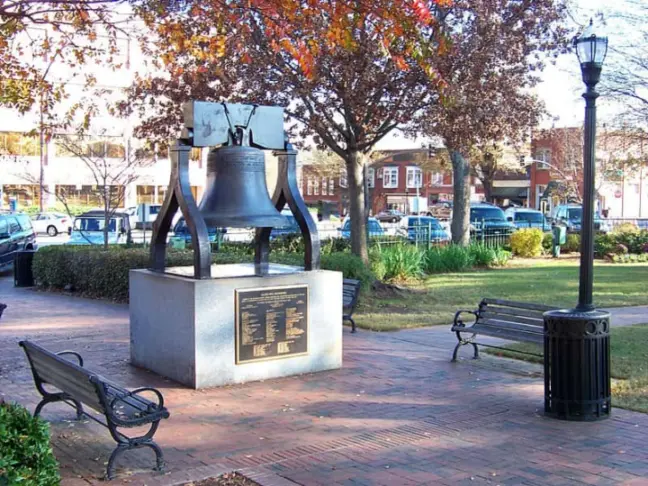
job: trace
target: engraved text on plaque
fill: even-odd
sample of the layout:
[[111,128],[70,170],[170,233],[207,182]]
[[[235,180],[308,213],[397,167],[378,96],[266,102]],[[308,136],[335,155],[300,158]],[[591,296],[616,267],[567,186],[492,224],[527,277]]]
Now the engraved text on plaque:
[[236,364],[299,355],[308,354],[308,286],[279,287],[235,290],[236,340]]

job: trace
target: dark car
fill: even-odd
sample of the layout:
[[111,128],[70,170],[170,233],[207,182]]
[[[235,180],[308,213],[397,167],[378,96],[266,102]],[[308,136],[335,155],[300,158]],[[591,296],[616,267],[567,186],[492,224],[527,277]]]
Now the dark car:
[[390,222],[394,223],[398,222],[403,218],[404,214],[397,210],[387,210],[379,213],[374,217],[380,222]]
[[14,256],[17,251],[26,250],[32,250],[37,248],[36,237],[29,216],[23,214],[11,213],[9,214],[0,214],[0,269],[7,267],[13,263]]
[[400,234],[405,234],[409,241],[413,242],[420,241],[437,241],[442,242],[449,241],[449,235],[436,218],[428,216],[406,216],[401,222]]
[[[178,240],[182,240],[186,244],[191,243],[191,234],[187,225],[183,217],[178,220],[173,229],[173,239]],[[208,227],[209,240],[213,243],[213,242],[217,241],[219,233],[222,235],[228,232],[226,228],[220,228]]]
[[273,228],[270,235],[271,240],[283,238],[290,235],[301,234],[301,231],[295,218],[292,214],[281,213],[288,221],[288,225],[281,227]]
[[[367,230],[369,237],[379,237],[385,235],[385,231],[380,224],[375,218],[368,218],[367,225]],[[343,226],[339,229],[340,233],[340,237],[349,239],[351,236],[351,223],[350,219],[345,219]]]
[[470,211],[470,216],[471,232],[479,235],[483,234],[488,235],[507,235],[512,233],[516,229],[515,225],[507,220],[502,209],[493,205],[485,203],[479,203],[475,204],[471,204]]
[[505,212],[508,221],[512,222],[518,229],[531,228],[539,229],[545,232],[551,231],[551,225],[546,219],[543,212],[527,208],[508,208]]
[[[554,207],[551,214],[552,224],[565,226],[568,233],[579,233],[581,229],[582,215],[583,211],[581,205],[575,204],[565,204]],[[609,229],[607,222],[601,218],[597,211],[594,215],[594,222],[595,230],[599,232],[607,233]]]

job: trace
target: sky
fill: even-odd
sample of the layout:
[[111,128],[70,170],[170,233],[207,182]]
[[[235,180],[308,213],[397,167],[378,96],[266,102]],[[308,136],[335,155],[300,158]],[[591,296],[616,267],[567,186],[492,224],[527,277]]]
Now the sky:
[[[582,124],[584,117],[584,101],[581,96],[584,88],[581,77],[579,64],[575,53],[567,53],[559,57],[554,64],[548,64],[543,73],[541,83],[533,90],[544,103],[549,115],[541,124],[542,128],[574,126]],[[590,18],[600,13],[606,14],[611,4],[610,0],[572,0],[573,22],[582,26],[588,23]],[[425,139],[408,140],[398,133],[393,133],[378,144],[377,149],[400,149],[417,148],[429,141]],[[599,98],[599,110],[598,115],[600,120],[610,117],[616,112],[616,108],[613,104],[607,103],[603,98]],[[596,33],[600,35],[608,35],[610,46],[615,43],[614,27],[609,25],[599,25],[595,17],[594,24]],[[620,0],[616,3],[615,8],[625,8],[624,0]],[[604,69],[602,76],[606,75]]]

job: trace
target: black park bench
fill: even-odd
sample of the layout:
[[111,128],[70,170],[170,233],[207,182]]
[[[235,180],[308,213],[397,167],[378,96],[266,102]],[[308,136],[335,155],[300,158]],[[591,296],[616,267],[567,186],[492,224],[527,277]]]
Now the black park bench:
[[[485,298],[479,304],[478,308],[474,311],[461,310],[456,312],[451,330],[456,333],[458,341],[453,353],[452,361],[456,361],[458,351],[461,346],[471,344],[474,348],[474,357],[476,360],[479,356],[477,345],[501,349],[501,346],[476,342],[476,335],[484,335],[513,341],[543,344],[544,340],[544,321],[543,316],[544,312],[558,309],[554,307],[537,304]],[[463,319],[463,314],[470,314],[472,322],[467,324]],[[521,352],[521,354],[532,354]]]
[[[114,478],[114,464],[119,454],[127,450],[143,447],[150,447],[156,454],[156,469],[161,472],[164,467],[163,454],[158,445],[152,440],[161,419],[169,418],[169,413],[165,407],[161,393],[153,388],[141,388],[129,391],[107,380],[83,367],[83,359],[78,353],[71,351],[53,353],[30,341],[21,341],[20,346],[24,349],[31,367],[36,387],[43,397],[35,409],[34,416],[38,416],[46,404],[54,402],[64,402],[76,409],[78,420],[84,415],[106,427],[117,444],[108,461],[106,476],[109,480]],[[149,424],[150,428],[145,434],[137,437],[128,437],[118,429],[143,426]],[[84,411],[83,404],[106,417],[104,421]],[[142,392],[149,392],[156,396],[157,404],[142,396]],[[64,356],[72,356],[77,362],[69,361]]]
[[352,328],[351,332],[356,333],[356,325],[354,320],[352,317],[354,311],[357,304],[360,291],[361,283],[359,280],[351,279],[343,279],[343,321],[350,321]]

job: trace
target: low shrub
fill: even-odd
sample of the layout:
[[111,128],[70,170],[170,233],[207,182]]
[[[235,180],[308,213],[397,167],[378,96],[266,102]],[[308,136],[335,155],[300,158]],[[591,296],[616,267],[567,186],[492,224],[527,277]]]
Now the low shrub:
[[399,243],[386,247],[381,250],[381,259],[384,266],[384,275],[383,279],[387,281],[402,282],[421,277],[423,273],[422,268],[422,253],[413,245]]
[[615,227],[611,233],[615,235],[632,234],[636,234],[640,232],[640,229],[634,224],[629,222],[625,222]]
[[505,266],[508,262],[512,256],[511,252],[502,248],[495,248],[495,258],[490,266]]
[[616,246],[616,239],[614,235],[610,234],[600,234],[595,236],[594,243],[594,253],[596,258],[604,258],[608,255],[613,254]]
[[632,225],[635,230],[630,231],[626,229],[625,231],[620,231],[619,228],[623,228],[623,224],[614,231],[608,234],[600,234],[595,236],[594,246],[595,256],[598,258],[604,258],[614,254],[621,254],[625,253],[636,254],[642,254],[648,252],[648,231],[643,230],[639,231]]
[[523,228],[525,229],[520,229],[512,234],[510,240],[511,248],[514,255],[525,257],[533,257],[538,256],[542,253],[543,231],[537,228]]
[[469,246],[469,252],[472,258],[472,265],[480,267],[485,267],[492,266],[496,258],[496,249],[482,244],[474,244]]
[[456,245],[449,245],[447,246],[439,246],[431,248],[424,253],[423,258],[423,269],[426,273],[430,274],[446,272],[457,272],[466,270],[470,268],[474,265],[474,258],[469,247],[464,247]]
[[382,281],[385,279],[386,271],[386,267],[382,257],[381,250],[375,247],[369,250],[370,269],[372,273],[377,280]]
[[[321,262],[321,268],[325,270],[341,271],[345,278],[350,278],[360,280],[363,289],[367,290],[375,278],[370,268],[365,265],[360,257],[349,253],[336,252],[326,255],[322,255]],[[303,260],[303,256],[298,255],[299,258]]]
[[[129,270],[149,268],[149,251],[144,248],[127,248],[119,246],[112,246],[107,250],[97,246],[50,246],[41,249],[34,255],[33,268],[34,278],[39,286],[52,289],[72,289],[87,297],[102,298],[122,302],[128,301],[129,291]],[[348,253],[337,253],[322,255],[321,265],[323,269],[342,271],[345,277],[360,279],[365,289],[374,279],[371,270],[365,266],[360,258]],[[212,262],[220,264],[252,262],[254,258],[240,245],[235,245],[226,252],[222,250],[212,254]],[[193,264],[193,253],[188,250],[179,250],[168,248],[166,267],[189,266]],[[293,253],[272,251],[271,262],[297,266],[303,266],[303,253]]]
[[612,263],[643,263],[648,262],[648,253],[636,254],[630,254],[624,253],[626,254],[614,254],[610,256]]
[[48,424],[41,419],[32,417],[26,409],[16,404],[0,403],[0,484],[9,485],[40,486],[54,486],[60,483],[58,464],[53,454],[50,444],[50,434]]
[[549,253],[552,249],[553,245],[553,234],[551,233],[545,233],[543,236],[542,243],[542,247],[545,252],[545,253]]
[[580,245],[581,241],[580,239],[580,235],[576,234],[568,234],[566,239],[566,243],[561,246],[561,251],[565,253],[575,253],[580,251]]

